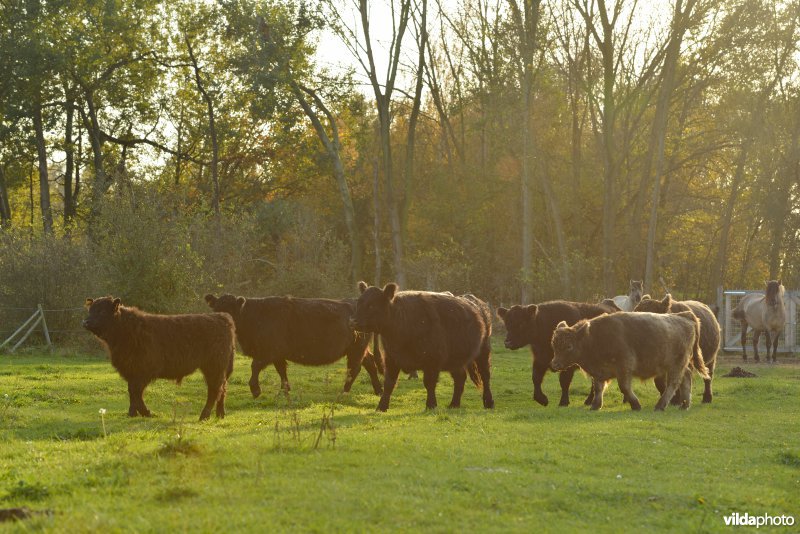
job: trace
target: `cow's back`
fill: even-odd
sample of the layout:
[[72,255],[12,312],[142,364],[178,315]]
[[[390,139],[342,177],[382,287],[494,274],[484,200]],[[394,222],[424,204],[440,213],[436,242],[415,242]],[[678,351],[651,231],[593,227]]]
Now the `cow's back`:
[[552,348],[550,344],[556,327],[561,321],[565,321],[570,327],[582,319],[591,319],[609,311],[597,304],[562,301],[549,301],[537,305],[537,312],[534,323],[533,342],[532,347],[535,353],[549,354],[552,360]]
[[123,312],[121,319],[123,323],[120,336],[109,345],[113,364],[126,379],[136,375],[151,375],[158,378],[179,379],[199,368],[225,366],[234,349],[234,326],[231,317],[226,313],[189,314],[177,315],[158,315],[138,312]]
[[618,358],[632,358],[631,372],[634,376],[651,377],[662,373],[666,365],[686,354],[687,342],[694,340],[695,333],[694,324],[682,317],[670,314],[659,314],[647,312],[622,312],[595,318],[590,323],[591,348],[600,360],[612,361]]
[[268,297],[259,299],[247,299],[237,319],[237,334],[244,353],[258,359],[286,359],[311,363],[330,363],[343,355],[348,344],[352,342],[354,335],[348,324],[353,307],[346,302],[324,299],[308,299],[288,297]]
[[705,304],[701,302],[692,300],[672,302],[671,309],[673,313],[684,311],[691,311],[699,320],[701,325],[700,336],[700,346],[703,353],[703,359],[706,365],[712,364],[715,360],[720,347],[721,337],[720,326],[713,311]]
[[438,360],[440,368],[445,369],[459,368],[476,357],[482,342],[488,335],[487,326],[482,319],[477,306],[461,298],[440,294],[417,292],[399,292],[392,303],[390,319],[391,327],[382,333],[385,345],[403,368],[422,368],[433,359]]

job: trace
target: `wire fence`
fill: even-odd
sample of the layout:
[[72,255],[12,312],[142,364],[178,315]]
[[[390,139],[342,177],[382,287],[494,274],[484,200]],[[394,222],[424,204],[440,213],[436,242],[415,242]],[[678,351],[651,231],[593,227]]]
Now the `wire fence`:
[[[42,310],[46,319],[47,329],[53,343],[63,343],[76,336],[83,334],[85,330],[81,327],[81,322],[87,312],[82,306],[72,308],[43,308]],[[34,314],[38,311],[38,305],[28,307],[0,307],[0,343],[11,335]],[[26,344],[42,344],[46,342],[42,328],[37,328],[32,331]]]

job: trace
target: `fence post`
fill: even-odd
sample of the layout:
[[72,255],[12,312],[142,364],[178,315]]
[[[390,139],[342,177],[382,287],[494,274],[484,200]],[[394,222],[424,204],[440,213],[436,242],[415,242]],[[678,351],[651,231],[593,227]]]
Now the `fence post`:
[[51,352],[53,351],[53,345],[52,345],[47,325],[46,323],[44,311],[41,304],[38,304],[38,308],[41,318],[44,336],[48,346]]

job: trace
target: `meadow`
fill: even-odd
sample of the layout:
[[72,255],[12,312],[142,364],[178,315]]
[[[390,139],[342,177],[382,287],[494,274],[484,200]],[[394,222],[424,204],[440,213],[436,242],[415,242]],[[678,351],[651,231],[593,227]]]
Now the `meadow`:
[[723,378],[739,360],[729,355],[718,365],[713,404],[701,405],[702,380],[695,380],[692,409],[654,413],[657,392],[652,382],[633,384],[644,408],[632,413],[612,383],[602,412],[591,412],[581,404],[590,384],[585,376],[575,375],[570,407],[558,408],[558,378],[551,374],[544,381],[551,405],[545,408],[532,402],[529,350],[510,352],[495,338],[493,385],[497,408],[492,411],[483,410],[478,392],[468,384],[461,409],[447,410],[452,382],[444,375],[438,388],[439,410],[425,412],[422,380],[400,380],[387,413],[375,413],[376,400],[363,371],[349,395],[339,396],[345,370],[344,363],[318,369],[290,365],[291,397],[278,394],[279,380],[272,367],[262,373],[263,396],[252,400],[247,385],[250,360],[238,354],[228,394],[226,419],[196,422],[206,391],[199,372],[178,386],[165,380],[153,383],[144,396],[156,418],[127,418],[127,388],[102,354],[35,351],[0,358],[0,508],[24,507],[48,513],[23,521],[0,524],[2,531],[90,532],[243,531],[426,531],[571,532],[668,531],[719,532],[727,530],[722,517],[732,512],[800,516],[800,364],[782,354],[778,365],[748,363],[745,368],[759,375],[754,378]]

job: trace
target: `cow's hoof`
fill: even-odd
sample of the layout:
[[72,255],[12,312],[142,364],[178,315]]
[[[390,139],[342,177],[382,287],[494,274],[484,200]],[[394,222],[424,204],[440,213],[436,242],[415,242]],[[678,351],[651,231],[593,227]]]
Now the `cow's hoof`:
[[376,411],[379,412],[386,412],[388,408],[388,406],[380,404],[376,407]]
[[561,399],[558,406],[563,407],[569,406],[569,400]]
[[590,410],[595,411],[600,410],[602,406],[603,405],[598,405],[592,404],[590,408]]
[[457,404],[451,402],[448,406],[448,409],[456,409],[460,408],[460,404],[461,403]]
[[712,401],[712,396],[710,395],[704,395],[702,401],[704,403],[711,403]]
[[495,403],[494,399],[490,399],[488,400],[484,400],[484,408],[487,409],[494,409],[495,405]]
[[535,393],[533,396],[533,400],[543,406],[547,406],[549,402],[547,396],[543,395],[537,396]]
[[582,403],[586,406],[589,406],[593,404],[593,398],[589,398],[585,399],[584,403]]
[[253,398],[257,398],[261,395],[262,391],[260,387],[260,385],[251,383],[250,386],[250,390],[253,397]]

